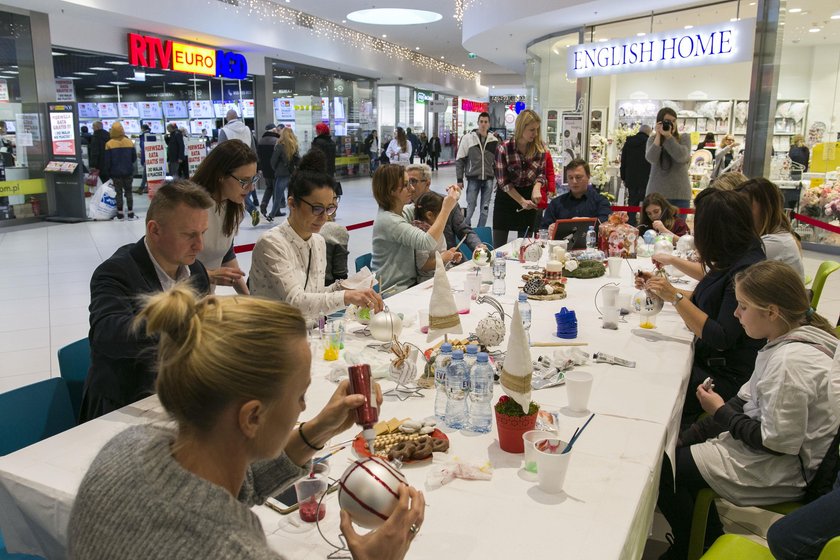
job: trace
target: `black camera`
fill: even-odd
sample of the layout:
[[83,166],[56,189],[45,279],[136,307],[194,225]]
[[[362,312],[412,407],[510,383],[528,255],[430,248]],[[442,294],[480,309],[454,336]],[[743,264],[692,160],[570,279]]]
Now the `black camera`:
[[672,122],[668,120],[663,120],[662,123],[661,129],[664,131],[670,131],[672,127]]

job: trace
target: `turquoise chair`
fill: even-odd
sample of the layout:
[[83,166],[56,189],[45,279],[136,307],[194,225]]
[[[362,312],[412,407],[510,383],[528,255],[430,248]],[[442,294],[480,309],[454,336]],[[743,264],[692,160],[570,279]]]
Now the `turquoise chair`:
[[[687,560],[699,560],[703,555],[704,544],[709,510],[713,500],[720,497],[712,489],[703,489],[698,492],[695,502],[693,513],[692,524],[689,542]],[[787,515],[805,504],[796,501],[755,507],[783,515]]]
[[817,308],[822,291],[829,275],[838,270],[840,270],[840,262],[830,261],[823,261],[820,265],[814,277],[813,283],[811,288],[812,292],[811,307],[816,310]]
[[59,377],[42,381],[0,394],[0,456],[6,455],[64,431],[77,425],[65,380]]
[[90,365],[90,346],[88,338],[84,338],[59,349],[57,353],[61,377],[66,381],[75,418],[79,418],[84,386]]
[[[767,548],[751,540],[739,535],[729,534],[719,537],[702,558],[702,560],[773,560],[773,556]],[[840,560],[840,537],[836,537],[827,543],[817,560]]]
[[[489,248],[493,249],[492,236],[492,231],[490,227],[483,226],[485,227],[477,227],[473,230],[479,238],[482,243]],[[459,248],[464,257],[464,260],[468,260],[472,258],[473,251],[463,243]]]
[[369,268],[371,267],[372,259],[372,253],[368,253],[360,256],[355,259],[355,263],[356,273],[366,266]]

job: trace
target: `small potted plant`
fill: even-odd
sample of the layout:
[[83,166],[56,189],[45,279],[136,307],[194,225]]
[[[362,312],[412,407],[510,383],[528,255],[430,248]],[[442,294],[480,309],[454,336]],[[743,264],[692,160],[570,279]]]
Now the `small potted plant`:
[[494,408],[499,441],[501,449],[510,453],[524,453],[522,434],[535,428],[539,405],[532,401],[526,414],[521,405],[507,395],[502,395],[499,399]]

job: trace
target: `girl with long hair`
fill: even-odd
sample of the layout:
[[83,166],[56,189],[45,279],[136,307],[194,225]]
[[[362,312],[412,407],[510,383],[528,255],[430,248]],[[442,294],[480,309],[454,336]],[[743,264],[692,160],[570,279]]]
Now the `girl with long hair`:
[[271,161],[275,176],[274,192],[275,196],[271,216],[286,216],[282,209],[286,207],[286,192],[292,175],[296,169],[300,159],[298,142],[294,133],[290,127],[286,127],[281,131],[280,138],[275,146]]
[[646,196],[641,205],[642,210],[641,215],[641,225],[649,229],[654,229],[657,233],[670,234],[676,239],[690,232],[684,219],[679,216],[677,207],[670,203],[665,197],[658,193],[653,193]]
[[404,166],[409,164],[412,151],[412,148],[408,141],[405,131],[402,127],[397,127],[395,133],[395,137],[391,140],[386,149],[386,153],[391,163]]

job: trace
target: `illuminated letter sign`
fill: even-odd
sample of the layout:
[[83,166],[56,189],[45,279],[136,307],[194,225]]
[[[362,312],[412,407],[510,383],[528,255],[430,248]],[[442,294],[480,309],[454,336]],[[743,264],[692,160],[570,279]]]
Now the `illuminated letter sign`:
[[181,43],[133,33],[128,33],[129,63],[134,66],[169,69],[175,71],[236,79],[243,79],[247,77],[247,62],[244,56],[238,53],[224,51],[196,45]]
[[567,72],[569,78],[581,78],[602,75],[740,62],[752,60],[756,19],[746,19],[737,21],[698,27],[688,30],[668,31],[636,37],[573,46],[568,49]]

